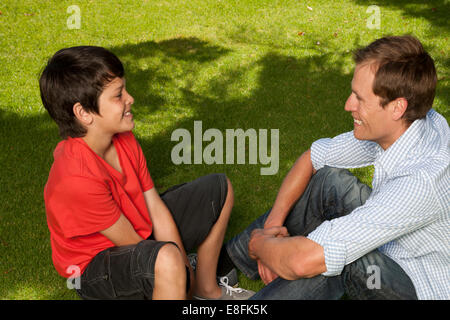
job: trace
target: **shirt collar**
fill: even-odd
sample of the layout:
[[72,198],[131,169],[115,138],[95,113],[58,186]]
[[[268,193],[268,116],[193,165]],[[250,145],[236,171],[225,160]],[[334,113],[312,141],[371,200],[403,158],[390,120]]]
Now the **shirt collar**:
[[384,151],[381,147],[379,147],[380,151],[379,150],[378,164],[387,172],[385,173],[390,173],[397,168],[402,166],[411,155],[412,151],[418,144],[423,134],[425,127],[426,118],[422,118],[414,121],[409,127],[388,149]]

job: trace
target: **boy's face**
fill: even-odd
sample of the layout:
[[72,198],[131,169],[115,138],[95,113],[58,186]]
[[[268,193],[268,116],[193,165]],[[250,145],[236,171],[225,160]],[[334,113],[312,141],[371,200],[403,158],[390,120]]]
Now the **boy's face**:
[[94,119],[96,127],[105,133],[115,135],[113,134],[130,131],[134,128],[133,116],[131,112],[131,106],[134,102],[133,97],[125,90],[125,79],[123,78],[116,77],[105,87],[98,100],[99,110],[99,115],[94,115]]

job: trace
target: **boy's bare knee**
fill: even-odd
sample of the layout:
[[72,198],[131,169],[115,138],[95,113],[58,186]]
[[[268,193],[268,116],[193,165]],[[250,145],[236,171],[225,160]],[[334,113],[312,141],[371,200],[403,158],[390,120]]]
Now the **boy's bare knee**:
[[164,276],[173,277],[175,274],[177,277],[180,275],[185,277],[185,266],[183,258],[179,249],[176,245],[169,243],[161,247],[161,249],[159,250],[155,265],[155,274],[158,276]]
[[186,280],[187,282],[186,267],[181,252],[177,246],[171,243],[167,243],[160,248],[155,265],[155,287],[152,299],[185,299],[186,295]]

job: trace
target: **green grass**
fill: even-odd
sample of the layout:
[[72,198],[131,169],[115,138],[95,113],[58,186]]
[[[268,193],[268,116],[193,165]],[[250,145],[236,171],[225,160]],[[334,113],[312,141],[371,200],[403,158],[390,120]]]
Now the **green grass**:
[[[439,80],[434,107],[449,120],[449,26],[448,21],[449,1],[376,1],[381,10],[381,29],[366,28],[367,8],[372,3],[364,1],[267,1],[260,0],[234,1],[107,1],[45,1],[6,0],[0,3],[0,171],[0,299],[78,299],[73,290],[69,290],[53,268],[43,200],[43,190],[52,161],[52,151],[59,140],[57,128],[46,113],[40,101],[37,79],[47,59],[61,48],[78,45],[97,45],[107,47],[119,56],[125,66],[128,91],[134,96],[135,132],[147,157],[151,174],[159,190],[213,172],[225,172],[234,184],[236,202],[226,238],[232,237],[272,205],[282,180],[296,159],[317,138],[333,136],[352,129],[351,117],[342,109],[349,92],[353,69],[351,51],[385,35],[413,34],[421,40],[436,62]],[[173,165],[169,154],[175,143],[169,139],[176,128],[185,128],[193,132],[193,120],[203,121],[203,129],[216,128],[223,132],[229,128],[280,129],[279,172],[272,176],[260,176],[260,165]],[[81,8],[81,29],[69,30],[65,24],[68,18],[67,7],[74,4]],[[262,287],[262,282],[249,280],[240,275],[241,286],[257,290]],[[372,168],[353,170],[364,182],[370,184]]]

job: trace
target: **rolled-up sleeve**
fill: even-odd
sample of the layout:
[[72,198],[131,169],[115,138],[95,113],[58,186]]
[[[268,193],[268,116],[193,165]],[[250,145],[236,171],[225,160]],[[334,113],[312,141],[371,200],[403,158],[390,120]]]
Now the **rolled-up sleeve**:
[[414,231],[425,226],[437,218],[436,214],[439,210],[437,201],[432,187],[424,180],[416,178],[407,177],[395,179],[387,183],[383,188],[384,190],[369,198],[364,205],[357,208],[347,215],[342,217],[323,222],[320,226],[310,233],[307,238],[321,245],[324,249],[325,263],[328,270],[322,275],[329,276],[339,275],[345,266],[372,251],[395,239],[401,244]]
[[330,233],[331,229],[331,225],[330,221],[325,221],[314,231],[308,235],[309,239],[314,241],[319,244],[324,248],[325,263],[328,270],[322,275],[327,276],[332,276],[340,274],[342,270],[346,264],[347,252],[345,242],[337,242],[333,241]]
[[315,141],[311,146],[311,161],[313,166],[317,171],[325,166],[326,156],[326,152],[330,147],[332,140],[331,138],[325,138]]
[[314,168],[318,170],[326,165],[328,166],[340,168],[355,168],[368,166],[373,164],[376,154],[380,151],[380,147],[375,142],[358,140],[353,136],[353,131],[344,133],[333,138],[325,138],[315,141],[311,146],[311,160]]

